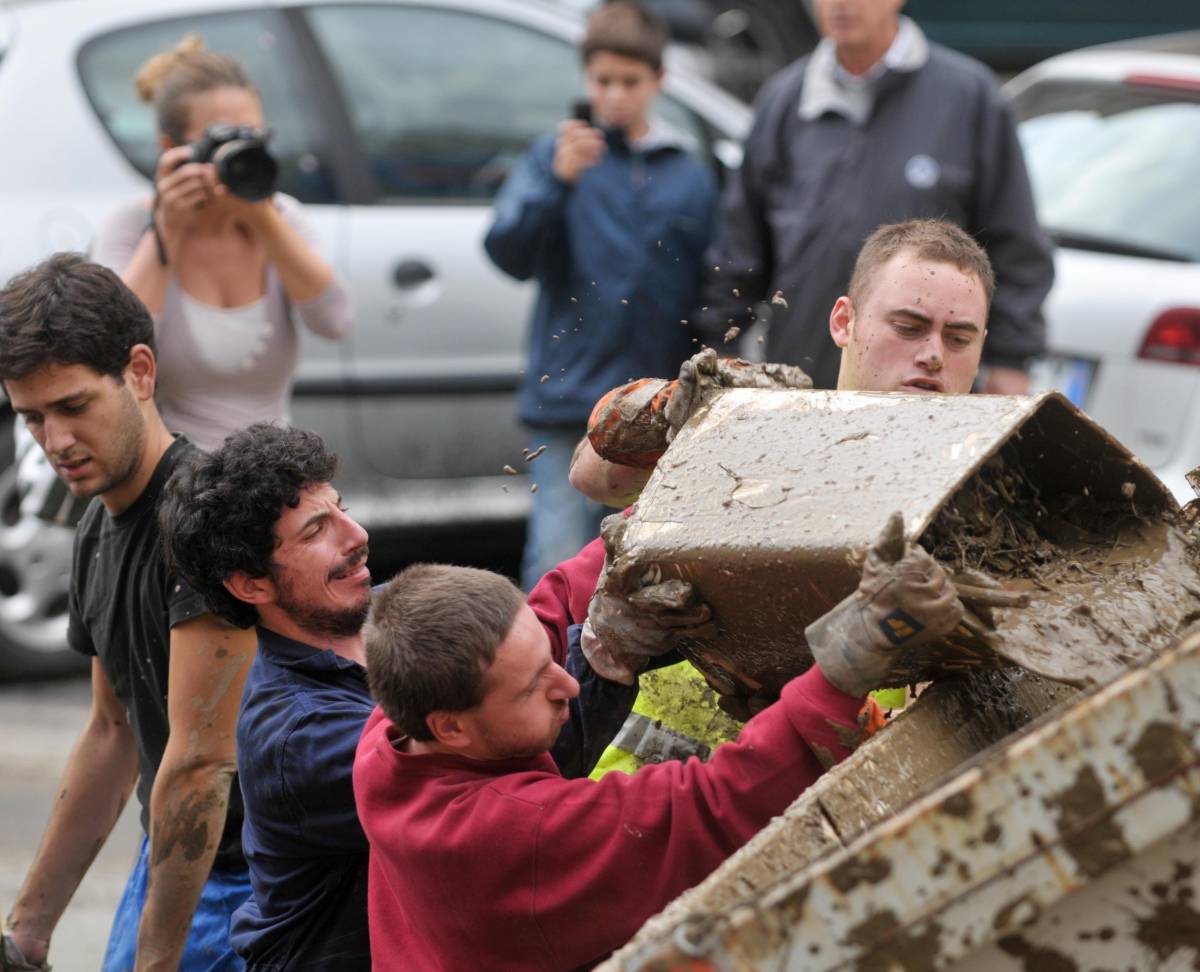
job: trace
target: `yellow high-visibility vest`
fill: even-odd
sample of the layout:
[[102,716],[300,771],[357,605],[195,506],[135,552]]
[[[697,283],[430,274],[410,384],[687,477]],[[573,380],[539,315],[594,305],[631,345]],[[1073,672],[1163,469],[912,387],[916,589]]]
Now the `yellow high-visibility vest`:
[[631,773],[647,763],[686,758],[692,755],[706,761],[719,743],[736,738],[743,725],[722,711],[717,704],[717,694],[694,667],[685,661],[672,666],[643,673],[639,677],[639,693],[632,711],[617,736],[603,754],[590,776],[596,779],[613,770]]

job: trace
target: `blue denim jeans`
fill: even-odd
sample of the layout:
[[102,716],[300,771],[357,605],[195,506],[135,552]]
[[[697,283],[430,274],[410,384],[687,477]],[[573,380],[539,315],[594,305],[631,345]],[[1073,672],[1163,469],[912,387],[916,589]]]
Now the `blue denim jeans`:
[[546,451],[529,464],[528,474],[539,490],[533,494],[522,563],[521,580],[524,590],[529,591],[544,574],[575,554],[586,544],[597,537],[601,520],[615,511],[584,497],[571,486],[568,479],[571,458],[575,447],[584,434],[584,429],[571,427],[530,427],[529,431],[529,447],[535,450],[544,444]]
[[[250,896],[251,888],[248,871],[214,871],[205,884],[194,914],[184,953],[179,965],[179,972],[242,972],[245,963],[233,952],[229,942],[231,915]],[[147,864],[148,840],[143,837],[139,854],[117,909],[100,972],[129,972],[134,966],[138,929],[147,891],[148,869]]]

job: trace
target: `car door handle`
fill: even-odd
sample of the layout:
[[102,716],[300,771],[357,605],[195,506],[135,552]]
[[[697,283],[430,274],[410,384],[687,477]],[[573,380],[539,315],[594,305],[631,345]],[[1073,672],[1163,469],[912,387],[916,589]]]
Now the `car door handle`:
[[396,286],[402,289],[414,289],[428,282],[434,278],[434,271],[428,264],[420,260],[410,259],[399,262],[393,270],[393,280]]

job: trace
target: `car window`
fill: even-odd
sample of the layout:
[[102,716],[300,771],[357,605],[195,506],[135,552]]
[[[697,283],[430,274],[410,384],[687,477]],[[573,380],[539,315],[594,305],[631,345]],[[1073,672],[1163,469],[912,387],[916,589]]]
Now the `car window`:
[[1041,82],[1014,98],[1020,139],[1025,152],[1041,223],[1064,243],[1200,262],[1200,194],[1194,189],[1200,182],[1200,100],[1192,93],[1115,83],[1081,82]]
[[[582,94],[581,70],[575,45],[530,27],[471,12],[406,5],[361,4],[309,8],[307,15],[315,35],[326,54],[375,181],[379,201],[490,200],[518,158],[538,136],[550,133],[569,112],[569,102]],[[672,99],[662,98],[659,113],[665,123],[704,146],[704,126],[693,112]]]
[[139,101],[132,82],[140,66],[155,53],[171,48],[188,34],[198,34],[208,49],[232,55],[244,65],[262,97],[265,117],[272,134],[271,149],[280,162],[280,189],[308,203],[336,202],[336,188],[329,172],[321,164],[311,106],[286,45],[282,18],[274,11],[252,10],[156,21],[108,33],[91,40],[79,52],[78,69],[96,115],[131,163],[147,177],[152,176],[159,152],[153,108]]

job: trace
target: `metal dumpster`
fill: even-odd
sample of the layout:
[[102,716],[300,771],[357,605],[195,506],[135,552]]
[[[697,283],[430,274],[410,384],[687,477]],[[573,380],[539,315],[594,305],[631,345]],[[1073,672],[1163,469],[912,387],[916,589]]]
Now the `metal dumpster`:
[[[600,968],[606,972],[684,972],[750,970],[957,970],[975,972],[1083,972],[1087,970],[1179,970],[1200,968],[1200,634],[1193,634],[1146,666],[1071,701],[1030,728],[963,766],[943,785],[893,814],[871,805],[860,780],[866,776],[884,797],[890,782],[909,788],[908,766],[892,762],[906,748],[894,733],[903,730],[908,713],[824,777],[787,812],[702,884],[676,901]],[[837,792],[856,793],[871,823],[828,800]],[[803,845],[812,860],[787,851],[792,844]]]

